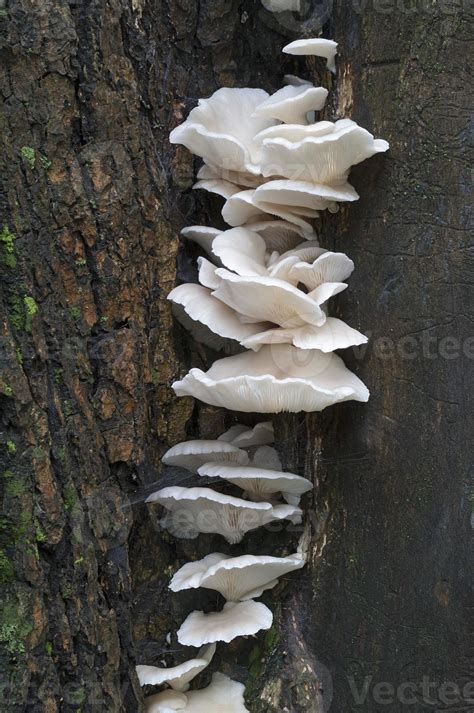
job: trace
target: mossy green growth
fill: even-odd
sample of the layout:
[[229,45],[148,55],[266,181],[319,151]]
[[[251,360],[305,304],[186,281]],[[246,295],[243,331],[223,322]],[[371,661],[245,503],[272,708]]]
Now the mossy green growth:
[[32,170],[36,167],[36,153],[34,148],[27,146],[23,146],[20,151],[21,156],[25,159],[29,166]]
[[74,507],[77,501],[75,489],[71,486],[66,486],[64,490],[64,506],[67,511],[71,511]]
[[17,449],[15,443],[10,439],[8,439],[6,443],[7,450],[9,454],[13,455],[15,454]]
[[15,252],[15,248],[14,244],[16,237],[9,229],[7,226],[4,226],[0,233],[0,242],[3,248],[3,253],[1,257],[3,264],[10,268],[15,268],[17,263]]
[[29,331],[31,330],[32,319],[34,315],[36,315],[39,309],[38,306],[33,297],[25,294],[22,298],[16,294],[12,299],[12,306],[10,314],[10,321],[14,328],[20,331],[24,330]]
[[51,166],[51,162],[46,155],[41,154],[39,158],[39,162],[41,166],[44,170],[48,170]]
[[20,602],[16,602],[10,599],[1,603],[0,612],[0,642],[2,642],[9,653],[13,655],[17,655],[25,652],[25,639],[30,634],[33,624],[26,615],[24,608]]
[[10,497],[20,497],[25,493],[26,489],[22,481],[17,478],[10,478],[7,483],[5,489],[6,494]]
[[53,652],[53,646],[52,642],[48,641],[47,641],[45,645],[45,650],[48,656],[52,656]]
[[39,525],[36,526],[36,531],[35,535],[36,537],[36,541],[40,543],[45,541],[47,540],[47,536]]
[[77,306],[73,306],[69,308],[69,312],[72,318],[77,321],[81,320],[82,316],[82,313],[81,309]]
[[8,384],[4,383],[0,385],[0,389],[3,394],[8,397],[11,397],[13,392],[12,391],[12,387]]
[[15,573],[13,565],[6,553],[3,549],[0,549],[0,583],[5,584],[12,582],[14,579]]

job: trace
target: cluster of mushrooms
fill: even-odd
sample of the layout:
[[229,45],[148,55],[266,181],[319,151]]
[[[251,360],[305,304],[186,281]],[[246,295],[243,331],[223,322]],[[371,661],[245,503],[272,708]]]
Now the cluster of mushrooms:
[[[204,160],[194,187],[210,191],[224,198],[222,215],[229,228],[221,230],[205,226],[190,226],[181,231],[184,237],[198,244],[206,255],[198,258],[198,282],[179,285],[169,295],[176,315],[196,340],[228,355],[214,363],[207,372],[194,368],[172,387],[178,396],[191,395],[207,403],[240,412],[265,413],[319,411],[332,404],[348,400],[368,401],[369,391],[333,351],[366,342],[366,337],[340,320],[329,316],[326,301],[346,288],[345,282],[355,267],[347,255],[321,249],[311,221],[323,210],[338,211],[338,204],[359,198],[347,179],[351,166],[389,148],[386,141],[378,140],[351,120],[315,121],[315,113],[323,108],[328,91],[296,76],[285,75],[286,86],[270,96],[261,89],[223,88],[198,103],[186,120],[171,133],[170,142],[182,144]],[[253,428],[238,424],[214,440],[189,441],[175,445],[163,456],[163,464],[187,470],[203,479],[204,487],[165,487],[150,495],[147,502],[158,503],[167,511],[160,524],[176,537],[191,539],[202,533],[220,534],[230,545],[240,542],[247,532],[280,520],[301,523],[300,497],[312,487],[310,480],[284,471],[275,448],[272,422],[260,422]],[[189,691],[189,682],[211,663],[218,642],[251,635],[272,626],[272,612],[255,598],[276,585],[280,576],[305,566],[304,546],[287,557],[245,555],[235,557],[217,552],[180,567],[169,584],[173,592],[201,587],[218,591],[227,602],[219,613],[191,612],[176,633],[181,645],[200,647],[196,657],[172,668],[139,665],[137,671],[141,685],[165,685],[169,687],[145,699],[148,713],[161,713],[181,709],[190,713],[244,713],[244,686],[217,672],[206,689]],[[329,70],[335,71],[336,42],[322,39],[306,39],[290,43],[283,50],[289,54],[325,56]],[[232,487],[240,489],[235,496],[225,491]]]

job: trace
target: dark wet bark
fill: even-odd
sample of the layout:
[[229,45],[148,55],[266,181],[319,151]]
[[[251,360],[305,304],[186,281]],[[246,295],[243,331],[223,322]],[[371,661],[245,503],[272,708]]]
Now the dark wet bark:
[[[0,535],[1,622],[3,706],[9,711],[139,711],[141,694],[133,672],[137,657],[151,664],[178,648],[165,642],[192,606],[215,606],[209,595],[170,597],[166,583],[178,563],[224,546],[218,537],[179,544],[155,527],[156,515],[141,504],[152,483],[172,477],[160,471],[160,454],[176,441],[197,435],[215,437],[224,427],[225,413],[174,398],[170,384],[190,366],[208,363],[213,356],[193,348],[183,330],[173,326],[165,296],[175,283],[179,229],[186,224],[218,220],[217,201],[191,192],[194,159],[183,149],[170,148],[166,137],[201,97],[224,85],[277,88],[286,70],[331,83],[321,63],[281,56],[282,44],[317,26],[317,14],[308,13],[305,28],[286,16],[277,21],[256,2],[231,0],[129,1],[1,0],[0,9],[1,184],[0,207],[1,335],[0,366],[3,514]],[[334,685],[333,712],[358,710],[347,677],[360,689],[366,675],[394,685],[426,676],[462,684],[468,672],[467,587],[469,501],[467,491],[469,341],[466,211],[470,173],[467,156],[467,12],[451,7],[385,12],[375,3],[337,3],[324,20],[326,33],[340,42],[339,72],[328,117],[349,115],[391,143],[390,155],[369,161],[353,173],[361,201],[323,224],[323,245],[347,251],[357,264],[348,293],[338,300],[340,316],[372,335],[371,346],[348,360],[373,391],[369,405],[345,405],[316,416],[281,416],[276,419],[287,464],[313,475],[318,489],[307,506],[313,534],[309,566],[273,592],[276,625],[267,635],[219,649],[216,666],[247,683],[251,711],[322,711]],[[277,552],[300,533],[267,533],[246,538],[241,551]],[[190,277],[193,255],[180,252],[178,277]],[[455,337],[462,348],[459,358],[447,358],[445,337]],[[362,710],[380,710],[370,692]],[[392,339],[386,355],[380,337]]]

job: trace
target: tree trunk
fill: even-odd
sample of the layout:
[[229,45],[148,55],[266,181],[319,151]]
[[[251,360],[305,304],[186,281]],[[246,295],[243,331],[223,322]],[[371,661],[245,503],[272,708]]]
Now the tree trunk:
[[[349,116],[392,145],[388,155],[363,164],[352,174],[361,201],[322,222],[322,245],[347,252],[357,265],[347,293],[337,300],[338,315],[371,336],[369,346],[344,357],[373,392],[369,405],[339,405],[322,414],[275,417],[285,466],[313,476],[316,489],[305,519],[312,532],[309,566],[265,597],[275,611],[275,625],[266,635],[220,647],[213,666],[245,682],[251,711],[324,711],[381,710],[375,684],[436,681],[429,694],[444,705],[438,689],[445,680],[462,687],[468,674],[467,593],[469,497],[467,492],[468,390],[465,377],[474,353],[468,318],[467,193],[470,177],[466,151],[469,113],[466,2],[404,2],[308,2],[304,16],[271,14],[256,0],[0,0],[2,187],[0,201],[2,476],[4,512],[0,534],[1,623],[5,711],[140,711],[142,694],[133,670],[136,662],[184,659],[174,633],[190,609],[215,606],[210,594],[170,595],[167,582],[178,564],[224,547],[218,537],[177,542],[156,526],[157,513],[142,504],[153,484],[171,482],[159,461],[165,449],[187,437],[215,437],[230,421],[227,413],[175,397],[170,385],[191,366],[208,365],[216,356],[196,346],[173,321],[165,297],[177,279],[193,276],[195,252],[177,246],[179,229],[191,223],[220,224],[218,200],[191,192],[194,170],[192,155],[168,144],[168,134],[199,100],[221,86],[258,86],[275,91],[285,72],[299,73],[334,90],[326,118]],[[340,42],[337,80],[329,80],[321,62],[281,55],[281,47],[292,39],[319,31]],[[297,542],[301,532],[251,534],[240,551],[274,554]],[[419,710],[431,709],[417,686]],[[395,691],[392,711],[404,704]]]

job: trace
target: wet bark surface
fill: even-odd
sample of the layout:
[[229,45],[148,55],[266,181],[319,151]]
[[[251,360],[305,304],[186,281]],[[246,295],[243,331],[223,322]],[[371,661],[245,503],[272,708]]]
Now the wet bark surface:
[[[467,486],[470,402],[467,373],[472,363],[467,292],[473,269],[468,261],[467,204],[471,177],[467,153],[469,106],[467,65],[469,30],[466,6],[417,7],[417,12],[381,10],[375,3],[333,3],[332,12],[308,11],[302,24],[289,14],[277,19],[256,1],[60,0],[3,0],[0,4],[1,191],[0,198],[0,386],[3,511],[0,534],[1,622],[3,707],[7,711],[140,711],[142,698],[133,666],[186,657],[173,634],[191,608],[215,608],[220,602],[208,594],[170,595],[166,584],[178,565],[214,550],[229,551],[218,537],[178,543],[157,527],[158,513],[142,503],[155,484],[192,483],[181,474],[160,469],[163,450],[186,437],[216,437],[233,419],[227,413],[175,398],[170,385],[190,367],[208,365],[216,356],[195,346],[173,321],[165,297],[177,279],[193,279],[195,252],[179,247],[178,232],[186,224],[206,222],[220,227],[218,200],[191,191],[195,162],[186,150],[168,145],[167,136],[199,99],[221,86],[258,86],[274,91],[285,72],[300,73],[335,90],[326,117],[350,116],[392,145],[388,155],[370,160],[352,173],[361,201],[322,223],[322,245],[347,252],[357,265],[347,293],[337,299],[337,314],[372,337],[370,345],[346,358],[373,393],[368,406],[345,404],[318,415],[275,418],[284,464],[314,478],[317,490],[305,503],[312,536],[308,566],[263,598],[275,611],[275,627],[257,638],[220,647],[213,666],[246,683],[250,711],[380,711],[373,685],[418,682],[425,676],[438,683],[434,697],[444,680],[462,686],[468,674],[468,531],[470,508]],[[341,45],[337,81],[333,82],[319,61],[281,56],[282,45],[320,26]],[[278,554],[295,545],[301,532],[266,532],[249,535],[238,551]],[[360,705],[353,691],[362,692],[366,677],[372,677],[366,699]],[[433,710],[417,688],[419,710]],[[388,711],[405,710],[396,696]]]

